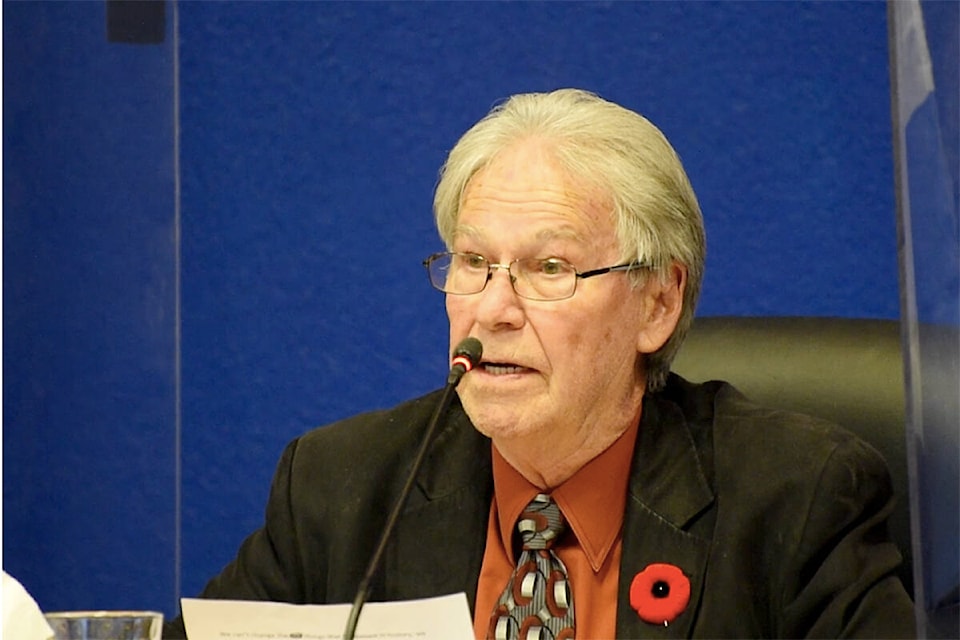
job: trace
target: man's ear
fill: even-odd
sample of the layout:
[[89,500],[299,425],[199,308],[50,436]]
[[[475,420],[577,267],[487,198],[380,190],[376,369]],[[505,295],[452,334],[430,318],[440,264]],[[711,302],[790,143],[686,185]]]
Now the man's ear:
[[655,352],[667,342],[677,326],[683,307],[683,296],[687,280],[687,267],[674,261],[665,272],[652,272],[642,287],[642,294],[644,302],[644,317],[638,332],[637,349],[639,353],[649,354]]

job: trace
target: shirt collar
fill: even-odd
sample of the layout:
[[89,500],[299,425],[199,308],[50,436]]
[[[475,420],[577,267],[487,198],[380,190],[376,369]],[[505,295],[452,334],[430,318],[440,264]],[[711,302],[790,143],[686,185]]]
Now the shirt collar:
[[[549,492],[557,503],[595,572],[600,570],[607,556],[616,543],[622,525],[629,475],[639,424],[635,423],[609,447],[577,471],[571,478]],[[535,495],[543,492],[528,481],[506,461],[493,444],[492,451],[494,487],[500,537],[511,561],[514,564],[512,538],[517,519]]]

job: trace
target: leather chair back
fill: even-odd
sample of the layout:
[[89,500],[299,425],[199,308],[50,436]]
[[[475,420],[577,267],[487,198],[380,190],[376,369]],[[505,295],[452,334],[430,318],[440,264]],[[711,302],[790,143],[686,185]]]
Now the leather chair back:
[[774,408],[796,411],[829,420],[854,432],[877,449],[888,463],[897,500],[896,509],[890,519],[890,532],[905,559],[901,574],[905,587],[912,593],[910,518],[905,426],[906,422],[903,362],[899,322],[886,320],[797,317],[697,317],[673,367],[675,372],[691,381],[727,380],[755,402]]

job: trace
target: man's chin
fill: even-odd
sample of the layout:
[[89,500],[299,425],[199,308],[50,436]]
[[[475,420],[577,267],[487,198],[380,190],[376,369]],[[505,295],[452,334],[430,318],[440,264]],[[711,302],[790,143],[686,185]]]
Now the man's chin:
[[478,401],[468,395],[462,402],[465,411],[478,432],[496,441],[505,441],[528,434],[533,428],[516,409],[516,405],[512,403],[500,404],[488,400]]

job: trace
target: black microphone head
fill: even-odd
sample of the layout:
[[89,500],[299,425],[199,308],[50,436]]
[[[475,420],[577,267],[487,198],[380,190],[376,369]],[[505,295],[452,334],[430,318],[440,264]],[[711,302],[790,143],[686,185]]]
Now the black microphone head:
[[482,353],[482,345],[479,340],[473,337],[467,337],[458,344],[454,351],[452,359],[451,367],[446,384],[456,386],[464,374],[474,368],[480,361]]
[[469,336],[458,343],[453,354],[453,358],[461,357],[465,358],[469,361],[471,370],[480,360],[482,355],[483,349],[481,342],[475,337]]

